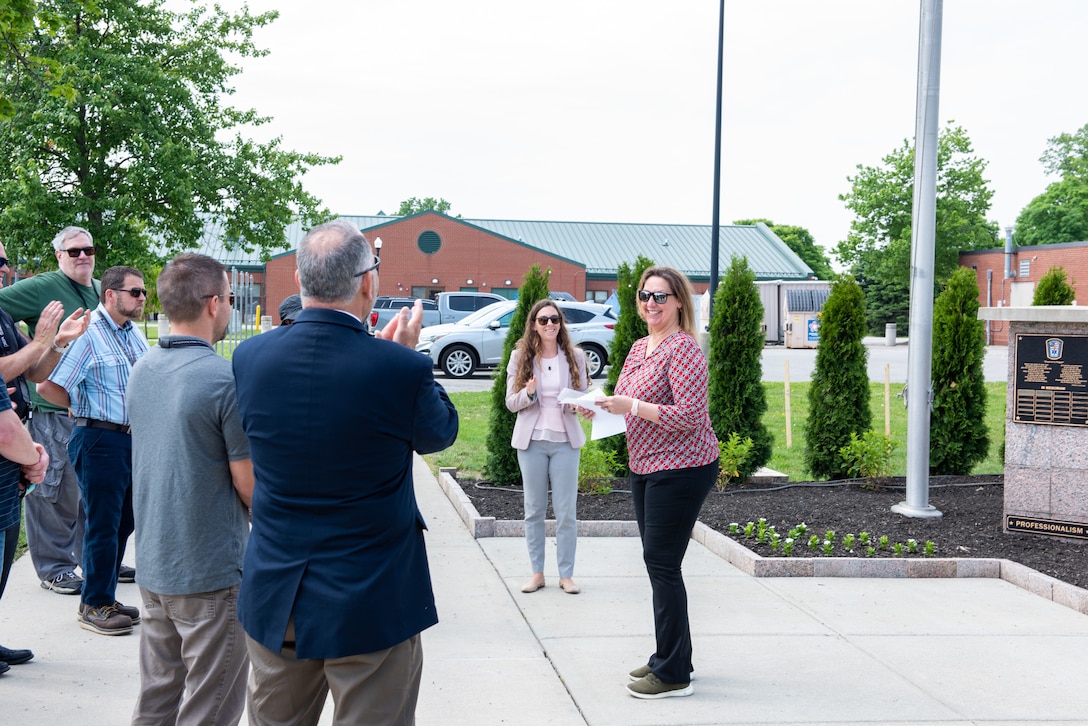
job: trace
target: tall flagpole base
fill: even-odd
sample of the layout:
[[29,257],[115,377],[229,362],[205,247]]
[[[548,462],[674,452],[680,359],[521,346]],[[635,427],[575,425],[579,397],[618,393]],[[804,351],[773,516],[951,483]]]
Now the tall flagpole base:
[[922,507],[911,505],[904,501],[892,506],[891,510],[908,517],[917,518],[939,518],[943,516],[942,512],[931,505],[926,505]]

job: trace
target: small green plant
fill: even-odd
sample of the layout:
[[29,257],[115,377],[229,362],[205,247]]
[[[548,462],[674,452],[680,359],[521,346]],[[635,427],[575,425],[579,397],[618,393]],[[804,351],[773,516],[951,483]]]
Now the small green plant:
[[846,551],[852,552],[856,541],[855,535],[851,534],[847,534],[843,539],[843,546]]
[[901,556],[903,552],[904,548],[903,543],[896,542],[893,547],[893,552],[896,557]]
[[595,440],[590,440],[580,449],[579,468],[579,492],[589,494],[601,495],[608,494],[612,491],[611,483],[613,474],[618,468],[615,451],[605,449]]
[[865,552],[867,557],[871,557],[875,555],[875,548],[872,546],[867,546]]
[[796,528],[797,532],[802,535],[806,533],[808,528],[804,522],[798,524]]
[[808,544],[809,548],[815,550],[818,546],[820,542],[818,536],[814,534],[809,537]]
[[793,551],[795,539],[787,536],[783,543],[783,552],[785,556],[791,556]]
[[866,478],[869,488],[876,488],[879,481],[890,476],[892,471],[892,456],[898,443],[888,437],[873,430],[868,430],[859,438],[856,433],[850,432],[850,443],[839,450],[839,454],[847,464],[847,469],[851,476]]
[[825,556],[829,556],[833,554],[834,546],[833,542],[829,539],[825,539],[821,547],[821,551]]
[[918,549],[918,542],[913,539],[907,539],[907,548],[908,552],[913,553],[917,553]]
[[870,543],[870,534],[866,531],[861,531],[858,536],[859,541],[862,546],[868,546]]
[[924,552],[927,557],[931,557],[935,555],[936,549],[936,544],[932,541],[927,541],[924,546]]
[[740,476],[740,470],[751,452],[754,444],[751,437],[747,437],[742,440],[737,432],[732,432],[725,441],[719,441],[720,456],[719,463],[719,469],[716,487],[718,491],[724,491],[730,481]]
[[834,543],[836,534],[834,530],[829,530],[825,533],[824,540]]
[[772,532],[770,535],[769,543],[772,550],[777,551],[781,545],[781,537],[777,532]]
[[749,522],[745,524],[743,532],[745,538],[750,539],[754,536],[754,532],[756,526],[754,522],[749,521]]
[[880,550],[886,550],[889,545],[889,539],[887,535],[880,536],[878,541]]
[[739,531],[739,524],[734,522],[728,525],[728,530],[730,534],[737,534]]

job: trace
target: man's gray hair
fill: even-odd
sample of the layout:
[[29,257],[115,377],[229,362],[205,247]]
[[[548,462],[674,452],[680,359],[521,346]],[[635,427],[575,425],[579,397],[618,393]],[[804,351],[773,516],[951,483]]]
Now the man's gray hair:
[[57,251],[63,249],[63,244],[69,239],[80,234],[85,234],[88,238],[89,242],[93,245],[93,238],[90,232],[84,228],[77,226],[67,226],[61,230],[54,238],[52,242],[53,249]]
[[297,259],[301,296],[325,303],[331,303],[351,300],[357,295],[362,281],[355,273],[368,267],[373,258],[370,246],[364,235],[352,224],[344,220],[336,220],[317,226],[310,230],[299,245]]

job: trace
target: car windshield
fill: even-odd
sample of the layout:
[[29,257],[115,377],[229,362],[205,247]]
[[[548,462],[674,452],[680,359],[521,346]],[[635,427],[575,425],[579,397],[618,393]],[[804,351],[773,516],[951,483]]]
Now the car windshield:
[[468,326],[481,324],[485,324],[501,316],[506,307],[512,304],[512,301],[499,301],[485,307],[469,315],[457,322],[458,325]]

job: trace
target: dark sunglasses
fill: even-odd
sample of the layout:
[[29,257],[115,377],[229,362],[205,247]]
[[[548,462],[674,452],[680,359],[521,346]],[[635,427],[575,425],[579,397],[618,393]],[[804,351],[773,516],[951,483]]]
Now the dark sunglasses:
[[548,323],[557,324],[561,321],[561,317],[558,315],[552,315],[550,316],[540,316],[535,319],[537,323],[542,326],[548,324]]
[[126,292],[130,294],[133,298],[138,298],[142,296],[146,297],[148,292],[146,288],[135,287],[130,289],[116,288],[109,288],[109,289],[120,292]]
[[202,296],[201,299],[207,299],[215,297],[218,298],[228,298],[229,305],[233,305],[235,301],[235,294],[233,292],[225,294],[211,294]]
[[379,268],[381,261],[379,256],[375,255],[373,263],[369,266],[358,272],[354,274],[354,277],[359,277],[373,270],[377,270]]
[[8,266],[10,262],[8,258],[0,256],[0,268],[2,268]]
[[64,252],[71,258],[78,258],[82,252],[84,254],[88,257],[93,257],[97,249],[93,246],[87,246],[89,247],[74,248],[70,248],[59,251]]
[[646,303],[652,298],[654,302],[660,305],[666,303],[669,296],[675,296],[675,293],[657,292],[652,292],[644,290],[639,290],[637,294],[639,301]]

